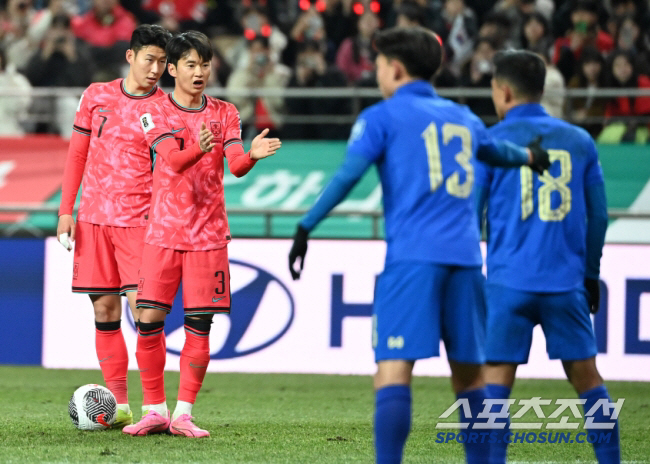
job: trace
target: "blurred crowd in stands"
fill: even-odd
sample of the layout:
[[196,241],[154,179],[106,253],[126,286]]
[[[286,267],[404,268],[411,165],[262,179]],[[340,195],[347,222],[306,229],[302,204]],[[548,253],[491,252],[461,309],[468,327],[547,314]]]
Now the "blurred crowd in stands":
[[[212,37],[216,51],[212,64],[211,86],[225,89],[226,97],[238,107],[245,127],[253,131],[268,127],[286,138],[345,139],[350,125],[332,123],[326,124],[295,123],[295,116],[350,115],[361,108],[346,98],[242,97],[241,89],[282,88],[375,87],[373,36],[380,29],[394,26],[411,27],[418,24],[434,31],[443,39],[447,61],[435,79],[436,88],[490,88],[493,55],[501,49],[522,48],[538,54],[547,62],[546,93],[543,104],[551,114],[584,125],[599,141],[647,143],[650,117],[650,96],[601,97],[599,88],[650,88],[650,0],[238,0],[0,0],[0,89],[64,86],[84,87],[95,81],[106,81],[126,75],[125,53],[132,30],[139,23],[159,23],[174,33],[196,28]],[[78,97],[38,98],[0,96],[0,136],[28,132],[69,134]],[[488,122],[494,122],[495,111],[489,98],[457,98]],[[585,89],[584,98],[566,98],[565,89]],[[160,84],[164,87],[174,86],[167,73]],[[26,111],[32,116],[55,114],[55,118],[25,118]],[[377,100],[363,99],[362,107]]]

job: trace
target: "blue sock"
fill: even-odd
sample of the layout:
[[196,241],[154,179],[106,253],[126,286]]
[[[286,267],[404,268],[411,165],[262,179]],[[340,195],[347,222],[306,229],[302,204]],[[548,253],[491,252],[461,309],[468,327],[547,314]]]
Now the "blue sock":
[[411,420],[411,391],[409,386],[403,385],[392,385],[379,389],[376,393],[376,400],[374,422],[375,445],[377,464],[387,464],[400,463],[404,446],[409,433]]
[[467,398],[469,405],[471,418],[465,417],[463,408],[459,408],[461,423],[469,423],[468,428],[462,431],[468,436],[463,443],[465,448],[466,460],[467,464],[489,463],[489,458],[491,445],[489,444],[489,440],[479,434],[488,430],[482,429],[474,429],[474,424],[478,422],[486,422],[486,420],[477,418],[478,414],[482,412],[484,408],[483,402],[487,397],[487,392],[485,388],[480,388],[462,392],[457,395],[457,399]]
[[[499,418],[495,419],[495,423],[505,423],[505,429],[492,429],[491,432],[496,434],[496,443],[491,443],[490,450],[490,464],[501,464],[506,462],[507,450],[507,444],[505,440],[505,436],[510,430],[509,426],[510,424],[509,418]],[[487,392],[488,398],[495,399],[508,399],[512,390],[504,385],[494,384],[487,384],[485,388]],[[498,412],[501,410],[501,406],[493,406],[492,412]]]
[[[594,423],[603,423],[612,422],[615,424],[613,429],[591,429],[598,435],[606,435],[612,433],[609,439],[599,443],[600,439],[593,442],[595,454],[599,463],[616,464],[621,462],[620,452],[619,429],[617,419],[612,419],[610,415],[605,415],[604,408],[599,407],[592,415]],[[580,398],[586,400],[584,407],[585,416],[596,403],[600,399],[605,399],[611,402],[606,386],[602,385],[585,392],[579,395]],[[612,414],[612,409],[609,409],[608,413]],[[590,429],[586,426],[587,430]]]

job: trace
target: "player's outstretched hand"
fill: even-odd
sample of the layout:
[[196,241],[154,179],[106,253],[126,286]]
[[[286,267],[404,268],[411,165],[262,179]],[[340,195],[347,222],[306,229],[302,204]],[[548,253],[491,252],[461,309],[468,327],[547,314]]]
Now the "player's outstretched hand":
[[591,314],[597,313],[599,309],[600,295],[600,290],[599,283],[598,279],[584,278],[584,286],[587,291],[588,295],[588,302]]
[[252,140],[250,152],[250,158],[255,160],[262,159],[275,154],[282,144],[279,138],[266,138],[266,136],[269,132],[269,128],[265,129]]
[[68,214],[64,214],[59,217],[57,228],[57,239],[68,251],[72,250],[72,244],[75,239],[75,231],[76,225],[73,216]]
[[[303,269],[305,257],[307,250],[308,235],[309,233],[306,229],[299,225],[294,235],[294,240],[289,255],[289,267],[293,280],[298,280]],[[300,266],[298,271],[294,270],[294,265],[298,257],[300,260]]]
[[203,153],[207,153],[211,151],[215,147],[214,136],[210,130],[209,130],[206,125],[203,121],[199,135],[199,144],[200,148]]
[[541,147],[541,138],[539,135],[534,141],[529,144],[527,148],[529,149],[532,155],[532,159],[529,165],[531,169],[541,175],[546,170],[550,167],[550,163],[549,156],[548,152]]

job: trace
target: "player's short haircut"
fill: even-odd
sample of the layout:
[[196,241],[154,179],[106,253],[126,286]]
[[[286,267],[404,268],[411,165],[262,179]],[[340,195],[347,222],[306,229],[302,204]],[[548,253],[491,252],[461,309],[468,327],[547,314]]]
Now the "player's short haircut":
[[539,56],[532,52],[520,50],[511,50],[507,51],[501,51],[496,54],[493,60],[494,64],[494,78],[498,80],[505,80],[512,88],[517,97],[533,101],[539,101],[543,94],[546,70],[545,64]]
[[177,35],[172,38],[167,45],[166,49],[168,62],[177,67],[179,59],[186,57],[193,49],[205,63],[211,61],[213,54],[212,46],[208,37],[204,33],[192,30]]
[[147,46],[155,46],[165,50],[168,43],[172,37],[171,33],[161,26],[157,25],[142,24],[135,29],[132,34],[129,48],[136,54],[143,48]]
[[402,63],[411,77],[418,78],[431,81],[441,64],[442,58],[442,43],[438,36],[431,31],[422,27],[406,28],[393,27],[389,29],[379,32],[374,40],[374,45],[378,53],[390,59],[396,59]]

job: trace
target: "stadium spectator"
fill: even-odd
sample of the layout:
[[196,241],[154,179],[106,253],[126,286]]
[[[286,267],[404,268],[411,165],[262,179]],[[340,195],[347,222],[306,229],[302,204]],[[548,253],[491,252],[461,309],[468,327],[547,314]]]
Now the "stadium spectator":
[[[348,84],[342,72],[334,66],[327,63],[322,42],[308,41],[302,45],[297,57],[293,75],[288,85],[289,88],[305,88],[320,89],[331,87],[344,87]],[[350,100],[345,98],[321,98],[289,97],[285,99],[287,115],[298,118],[304,115],[312,117],[322,115],[331,116],[352,114]],[[287,123],[282,131],[283,137],[297,139],[319,139],[324,140],[345,139],[349,134],[349,126],[341,124],[314,123]]]
[[[647,120],[650,115],[650,97],[646,96],[609,97],[605,110],[605,126],[602,133],[598,136],[598,141],[602,143],[612,143],[627,142],[646,143],[649,139],[649,125]],[[635,66],[635,59],[632,52],[628,51],[618,50],[613,52],[608,61],[608,87],[632,89],[650,89],[650,77],[639,73]],[[637,117],[646,119],[645,123],[641,121]]]
[[[383,193],[387,249],[384,269],[377,282],[373,310],[373,346],[378,369],[374,379],[375,391],[374,440],[377,463],[399,463],[411,426],[411,378],[415,360],[439,356],[440,340],[444,340],[452,374],[451,383],[457,398],[468,402],[470,415],[462,408],[460,421],[474,429],[486,398],[482,376],[484,295],[478,225],[473,210],[473,156],[496,164],[519,166],[531,159],[539,173],[548,167],[548,154],[534,148],[536,156],[521,148],[502,142],[499,149],[487,136],[483,123],[465,107],[437,96],[430,82],[441,63],[443,50],[437,36],[425,28],[391,28],[378,34],[375,40],[377,51],[377,82],[385,100],[363,111],[351,131],[345,160],[311,209],[299,222],[288,259],[293,280],[300,278],[305,260],[309,234],[347,194],[373,164],[377,164]],[[488,444],[466,439],[463,443],[468,464],[487,462]]]
[[[52,19],[50,27],[46,34],[41,47],[29,60],[25,68],[25,74],[34,87],[87,87],[92,81],[94,66],[94,61],[87,46],[75,37],[70,26],[71,22],[70,17],[65,14],[59,14]],[[65,137],[69,137],[72,133],[72,127],[78,100],[74,97],[63,96],[35,100],[35,105],[32,109],[31,113],[45,113],[53,120],[49,123],[40,123],[37,127],[37,132],[59,133]]]
[[553,41],[548,20],[542,14],[537,12],[533,12],[523,18],[521,32],[520,44],[522,49],[535,50],[547,49],[545,53],[547,55],[553,43]]
[[549,115],[561,119],[564,114],[566,87],[564,79],[562,75],[556,67],[550,62],[549,55],[549,50],[546,44],[541,43],[528,50],[537,55],[543,60],[546,69],[543,93],[540,103]]
[[349,83],[353,84],[363,78],[371,74],[375,70],[374,59],[375,54],[372,44],[372,40],[380,25],[378,16],[372,12],[368,10],[358,17],[357,24],[357,33],[354,37],[349,37],[342,42],[336,54],[336,65],[345,75]]
[[[210,362],[210,333],[213,315],[230,313],[231,303],[230,277],[227,245],[231,239],[225,207],[223,176],[226,157],[230,172],[237,177],[247,174],[259,160],[274,154],[281,144],[279,140],[266,138],[267,129],[254,138],[249,153],[244,152],[237,109],[233,105],[204,95],[205,85],[210,74],[212,53],[209,38],[195,30],[173,37],[167,46],[168,70],[176,80],[175,88],[168,96],[142,104],[140,120],[147,144],[156,155],[150,217],[145,237],[139,276],[141,284],[138,289],[137,308],[141,309],[136,352],[147,412],[138,423],[125,427],[122,432],[135,436],[164,433],[196,438],[210,436],[209,431],[198,428],[192,421],[192,410]],[[164,380],[164,370],[166,357],[164,325],[182,279],[183,286],[185,342],[180,355],[180,379],[176,405],[171,419],[167,407]]]
[[120,76],[125,54],[128,48],[131,35],[136,26],[133,15],[120,6],[118,0],[92,0],[92,9],[83,15],[73,17],[72,28],[76,36],[88,44],[91,48],[92,55],[99,69],[105,74],[101,76],[95,76],[95,80],[109,80]]
[[510,42],[516,48],[520,48],[523,46],[521,42],[521,30],[526,17],[536,12],[546,18],[550,18],[554,9],[554,5],[552,0],[499,0],[494,7],[493,11],[502,13],[509,18],[510,26]]
[[144,0],[142,3],[142,8],[159,16],[159,20],[160,24],[172,33],[193,29],[202,29],[206,19],[207,11],[207,4],[206,0]]
[[255,5],[253,5],[245,9],[241,17],[240,22],[243,32],[241,39],[237,41],[234,45],[224,52],[226,58],[232,65],[235,69],[247,67],[250,63],[249,50],[249,45],[251,40],[256,37],[264,37],[268,39],[272,62],[280,63],[282,54],[288,44],[288,40],[284,33],[275,25],[271,22],[265,8]]
[[486,17],[484,21],[481,25],[478,32],[478,38],[486,38],[491,40],[495,45],[497,49],[512,48],[512,43],[510,39],[512,26],[510,20],[506,14],[502,12],[497,12],[491,11]]
[[635,66],[639,73],[644,74],[650,74],[650,55],[639,25],[633,15],[627,15],[620,18],[617,23],[616,32],[614,37],[615,47],[619,50],[629,51],[634,53],[635,61]]
[[400,27],[415,27],[417,26],[428,27],[427,12],[423,6],[414,1],[408,1],[406,0],[401,2],[399,6],[396,9],[396,22],[395,26]]
[[[105,383],[117,400],[117,415],[112,427],[122,427],[132,423],[133,415],[129,405],[127,376],[129,357],[121,328],[122,306],[121,294],[126,296],[137,327],[140,319],[135,303],[139,269],[146,223],[149,216],[152,185],[152,157],[138,123],[139,105],[148,99],[161,98],[165,93],[155,85],[165,69],[166,58],[165,47],[171,35],[159,26],[141,25],[133,32],[126,58],[130,66],[127,78],[105,83],[94,83],[85,90],[78,104],[63,179],[57,236],[70,251],[71,245],[61,236],[66,233],[75,242],[72,292],[79,294],[88,294],[93,305],[96,353]],[[82,188],[77,223],[72,215],[80,184]]]
[[[599,311],[600,294],[599,285],[600,261],[608,222],[604,180],[594,140],[583,130],[548,115],[539,103],[544,87],[544,64],[538,56],[526,51],[502,52],[495,57],[495,74],[492,91],[495,106],[502,121],[489,130],[491,136],[524,144],[541,137],[542,146],[552,147],[550,168],[541,176],[528,169],[514,170],[476,164],[477,212],[480,219],[486,206],[486,226],[489,231],[487,247],[487,323],[485,381],[489,397],[503,401],[510,397],[518,365],[527,363],[535,326],[539,324],[544,332],[549,358],[561,360],[568,379],[583,403],[584,414],[594,415],[594,425],[585,424],[587,433],[607,429],[612,439],[594,442],[593,447],[599,464],[620,464],[619,430],[616,416],[599,407],[599,403],[611,404],[611,399],[596,366],[597,345],[590,314]],[[508,440],[503,438],[510,432],[508,417],[498,417],[493,429],[496,433],[486,463],[506,463]],[[545,244],[544,251],[539,250],[542,240]]]
[[356,26],[356,17],[352,10],[353,0],[319,0],[326,5],[321,14],[325,25],[325,36],[328,41],[328,49],[325,55],[329,62],[333,62],[335,53],[344,39],[353,34]]
[[35,50],[38,44],[30,40],[28,33],[30,25],[36,13],[31,0],[8,0],[4,21],[0,21],[0,37],[2,41],[0,44],[5,48],[5,52],[8,63],[13,64],[18,69],[22,69],[29,57]]
[[572,25],[566,36],[557,38],[554,45],[553,60],[565,79],[569,80],[576,71],[582,49],[589,44],[595,46],[601,53],[606,54],[614,48],[614,42],[611,36],[600,28],[598,23],[600,8],[600,4],[595,0],[577,0],[571,12],[570,17]]
[[472,55],[478,28],[477,21],[473,11],[465,5],[464,0],[445,0],[442,6],[442,10],[437,12],[432,28],[441,38],[445,47],[445,54],[447,62],[446,66],[454,75],[459,76],[463,67],[468,61]]
[[276,130],[280,129],[283,123],[284,101],[283,96],[273,96],[259,97],[238,95],[235,91],[263,89],[283,89],[287,84],[291,76],[291,70],[286,66],[273,60],[269,44],[269,38],[262,36],[257,36],[248,42],[248,54],[249,60],[248,65],[244,68],[235,69],[228,79],[227,87],[230,101],[238,107],[245,135],[250,131],[258,131],[265,128]]
[[567,114],[570,120],[582,126],[595,138],[600,133],[603,127],[603,120],[607,99],[598,96],[599,89],[606,86],[606,69],[605,60],[600,52],[594,46],[587,46],[582,50],[578,71],[571,79],[567,85],[568,89],[584,89],[588,91],[588,96],[575,98],[567,100]]
[[[469,62],[465,65],[460,80],[461,86],[473,89],[489,89],[491,84],[493,69],[492,61],[497,49],[493,41],[486,38],[481,38],[476,43],[475,49]],[[467,97],[465,102],[472,112],[482,118],[490,118],[494,119],[496,115],[492,100],[488,97]]]
[[225,59],[218,47],[213,47],[213,56],[211,62],[211,72],[210,77],[208,80],[208,87],[212,87],[225,88],[231,73],[232,73],[232,68],[228,62]]
[[24,130],[21,124],[31,100],[30,92],[31,86],[28,80],[22,75],[16,71],[15,66],[7,63],[6,56],[4,50],[0,46],[0,88],[6,91],[15,92],[19,95],[5,95],[0,97],[0,136],[20,136],[24,134]]

